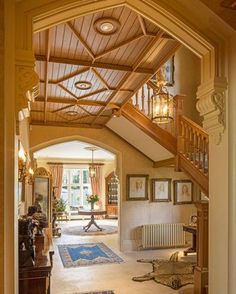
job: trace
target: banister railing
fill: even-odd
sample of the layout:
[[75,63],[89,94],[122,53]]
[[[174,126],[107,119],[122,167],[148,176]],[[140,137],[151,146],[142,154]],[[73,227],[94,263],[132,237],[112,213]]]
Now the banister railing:
[[[131,99],[131,102],[133,106],[134,106],[145,115],[150,119],[152,118],[152,111],[151,113],[152,105],[152,98],[155,93],[156,90],[157,92],[157,87],[153,82],[149,81],[141,87]],[[178,117],[182,114],[183,104],[183,97],[185,97],[181,95],[177,95],[173,98],[174,102],[174,105],[173,120],[168,123],[158,125],[160,126],[160,127],[170,133],[174,136],[177,137],[178,133]]]
[[179,121],[179,125],[178,148],[178,152],[182,153],[185,157],[193,163],[195,167],[202,171],[204,174],[208,175],[209,155],[209,137],[206,131],[198,125],[186,117],[184,116],[180,116]]

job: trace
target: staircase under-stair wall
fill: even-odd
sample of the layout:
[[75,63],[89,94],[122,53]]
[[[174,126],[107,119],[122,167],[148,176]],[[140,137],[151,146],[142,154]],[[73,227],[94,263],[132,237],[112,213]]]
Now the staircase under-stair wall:
[[[183,96],[177,94],[174,98],[174,116],[172,121],[166,124],[157,125],[151,121],[151,108],[152,96],[155,90],[151,83],[147,83],[133,96],[129,103],[122,106],[122,115],[134,124],[162,146],[174,155],[174,164],[176,170],[185,172],[193,182],[197,184],[202,192],[207,196],[209,195],[209,137],[206,131],[200,126],[188,118],[182,115],[183,103]],[[195,269],[194,280],[194,294],[206,294],[208,281],[208,202],[200,202],[196,204],[198,217],[197,242],[197,265]],[[173,161],[172,157],[170,160],[166,160],[166,162]]]

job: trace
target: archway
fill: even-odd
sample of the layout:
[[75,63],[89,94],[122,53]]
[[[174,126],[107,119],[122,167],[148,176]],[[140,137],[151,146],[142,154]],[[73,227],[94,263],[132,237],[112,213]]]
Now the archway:
[[[191,29],[190,18],[193,17],[197,21],[195,15],[188,14],[188,21],[184,22],[179,20],[179,14],[182,7],[180,6],[174,9],[167,6],[167,1],[164,1],[160,4],[150,1],[113,1],[109,3],[106,1],[98,1],[94,4],[89,1],[83,1],[83,3],[78,3],[78,1],[70,1],[65,5],[62,0],[56,3],[50,2],[43,6],[39,5],[41,1],[35,1],[31,4],[29,0],[16,4],[18,13],[16,22],[17,40],[17,65],[16,70],[17,84],[25,84],[17,93],[17,111],[21,110],[27,104],[26,95],[27,91],[29,99],[34,93],[35,88],[31,92],[31,96],[28,90],[33,88],[37,83],[37,78],[33,71],[34,58],[31,50],[32,46],[32,32],[35,30],[40,30],[57,23],[67,20],[84,13],[88,13],[97,9],[112,7],[116,5],[126,4],[131,6],[135,9],[142,12],[144,16],[149,18],[182,42],[202,58],[202,84],[199,88],[198,96],[199,100],[198,104],[198,108],[205,117],[205,126],[212,134],[217,142],[224,128],[224,122],[218,118],[222,115],[222,106],[224,98],[225,82],[224,78],[220,79],[216,77],[224,76],[223,57],[222,53],[219,49],[224,47],[224,41],[217,37],[215,41],[209,42],[212,36],[210,31],[210,34],[205,33],[205,38],[201,37],[202,30],[193,25],[194,29]],[[213,95],[216,99],[212,99]]]

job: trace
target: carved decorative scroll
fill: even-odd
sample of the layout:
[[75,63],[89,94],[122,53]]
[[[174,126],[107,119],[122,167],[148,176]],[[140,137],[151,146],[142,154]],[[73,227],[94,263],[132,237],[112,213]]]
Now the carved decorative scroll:
[[28,116],[30,111],[30,102],[34,101],[37,96],[38,96],[39,92],[39,78],[35,71],[34,72],[35,60],[32,51],[20,51],[22,52],[17,52],[16,65],[16,110],[19,115],[20,120]]
[[222,79],[212,80],[208,84],[204,85],[200,85],[198,89],[197,96],[198,101],[196,105],[197,109],[204,118],[203,123],[204,128],[209,134],[215,144],[219,144],[226,125],[225,114],[225,93],[227,86],[226,80],[223,77]]

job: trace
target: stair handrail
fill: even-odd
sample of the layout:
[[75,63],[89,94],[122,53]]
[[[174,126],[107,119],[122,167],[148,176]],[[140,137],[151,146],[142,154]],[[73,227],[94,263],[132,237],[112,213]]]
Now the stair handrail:
[[[152,115],[151,111],[152,97],[157,91],[158,90],[158,86],[150,80],[141,87],[140,87],[130,100],[131,104],[150,119]],[[176,95],[173,97],[174,105],[174,116],[173,120],[165,124],[160,125],[160,127],[176,137],[178,136],[178,117],[182,114],[183,106],[183,97],[186,95]]]
[[184,116],[179,116],[179,132],[177,148],[179,153],[183,154],[191,163],[206,175],[208,175],[209,157],[209,136],[207,132],[200,126],[191,120]]

